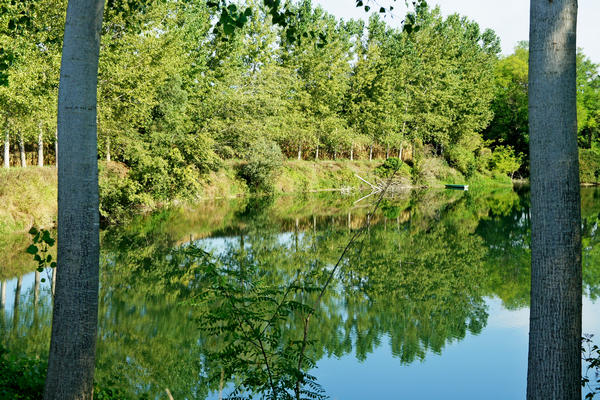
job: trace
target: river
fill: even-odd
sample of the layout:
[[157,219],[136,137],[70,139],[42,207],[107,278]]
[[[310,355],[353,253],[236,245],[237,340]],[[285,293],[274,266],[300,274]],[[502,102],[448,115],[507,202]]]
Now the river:
[[[526,383],[530,257],[529,195],[527,189],[499,189],[493,192],[419,191],[400,193],[382,202],[373,217],[369,216],[376,198],[355,202],[361,195],[333,193],[211,201],[192,207],[166,210],[102,232],[100,314],[96,378],[99,385],[119,394],[114,398],[168,399],[166,389],[176,399],[219,399],[241,388],[269,393],[275,386],[280,396],[295,392],[299,358],[307,374],[301,389],[337,400],[386,398],[407,399],[524,399]],[[39,274],[39,284],[23,251],[27,238],[5,239],[0,276],[4,287],[0,315],[0,340],[13,351],[47,358],[51,310],[50,269]],[[600,190],[583,188],[584,333],[600,334],[600,253],[598,223],[600,208]],[[360,234],[336,267],[345,246],[359,230]]]

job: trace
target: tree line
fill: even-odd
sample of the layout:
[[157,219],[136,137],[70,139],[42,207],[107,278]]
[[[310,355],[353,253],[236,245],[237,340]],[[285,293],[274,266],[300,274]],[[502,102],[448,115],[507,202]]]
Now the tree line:
[[[259,152],[265,141],[276,143],[286,157],[301,159],[403,157],[403,150],[427,149],[467,176],[493,167],[512,175],[521,165],[518,153],[527,154],[526,63],[521,66],[524,47],[518,47],[515,54],[501,59],[499,40],[492,30],[481,30],[477,23],[455,14],[443,19],[439,9],[419,5],[412,16],[419,29],[408,31],[391,28],[381,16],[374,14],[368,22],[340,20],[305,0],[288,7],[293,16],[285,27],[275,24],[264,3],[249,1],[244,12],[233,6],[247,22],[233,31],[227,24],[215,23],[219,15],[205,2],[147,0],[143,2],[107,2],[104,13],[98,86],[98,133],[100,158],[121,162],[130,173],[134,191],[150,193],[159,198],[171,197],[191,189],[201,174],[218,167],[223,160],[247,158],[251,152]],[[0,119],[4,133],[4,165],[16,163],[26,167],[28,161],[43,165],[56,160],[56,104],[63,23],[67,1],[30,0],[5,7],[1,57],[6,83],[0,90]],[[599,104],[597,66],[581,55],[582,112],[587,116],[580,128],[583,146],[591,147],[596,141]]]

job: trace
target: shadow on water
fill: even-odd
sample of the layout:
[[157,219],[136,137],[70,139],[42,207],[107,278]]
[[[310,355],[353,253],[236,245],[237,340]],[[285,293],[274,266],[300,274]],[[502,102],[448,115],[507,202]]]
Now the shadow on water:
[[[529,196],[526,188],[489,193],[438,191],[408,192],[384,201],[373,218],[368,218],[370,204],[353,204],[356,198],[332,194],[256,198],[208,202],[192,208],[163,211],[102,233],[100,318],[96,380],[100,386],[119,392],[122,398],[166,398],[167,387],[175,398],[218,398],[219,390],[230,391],[245,381],[264,372],[259,358],[246,357],[244,371],[227,361],[227,352],[241,336],[216,311],[226,309],[222,299],[203,300],[215,281],[207,281],[209,264],[248,302],[248,288],[288,288],[301,277],[307,281],[291,292],[286,300],[313,306],[317,294],[308,287],[321,287],[354,231],[368,224],[368,231],[344,259],[315,312],[308,331],[307,368],[319,378],[319,373],[309,367],[326,358],[353,356],[358,363],[365,360],[386,342],[401,367],[444,353],[446,347],[484,332],[489,318],[488,298],[498,298],[506,310],[517,310],[529,306]],[[41,282],[39,273],[24,274],[20,265],[15,280],[8,271],[1,272],[0,340],[13,351],[46,358],[50,332],[51,299],[48,280]],[[589,298],[596,299],[600,295],[599,190],[583,190],[584,289]],[[271,357],[285,357],[277,352],[302,340],[306,310],[299,307],[290,311],[269,326]],[[264,322],[274,309],[262,305],[263,314],[253,317]],[[282,304],[282,292],[270,291],[270,296]],[[210,254],[191,253],[196,247]],[[221,328],[209,330],[218,319]]]

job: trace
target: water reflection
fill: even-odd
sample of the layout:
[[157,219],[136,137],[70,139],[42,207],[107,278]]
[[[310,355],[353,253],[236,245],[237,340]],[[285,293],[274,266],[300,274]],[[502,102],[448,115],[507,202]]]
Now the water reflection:
[[[213,262],[238,271],[252,271],[263,283],[284,288],[300,274],[313,277],[315,286],[322,283],[354,231],[369,222],[369,230],[343,261],[310,326],[307,356],[318,364],[314,373],[327,391],[331,368],[354,368],[373,359],[392,357],[396,367],[382,360],[372,373],[381,377],[392,373],[416,379],[423,359],[434,369],[439,360],[451,360],[457,348],[477,343],[488,325],[500,329],[524,328],[518,323],[529,302],[529,197],[526,191],[501,190],[493,193],[423,191],[408,193],[385,201],[378,213],[367,222],[368,206],[338,195],[268,198],[208,203],[199,208],[166,211],[147,218],[138,218],[127,226],[102,233],[100,320],[96,379],[100,386],[111,390],[119,398],[166,398],[166,388],[176,398],[218,398],[220,390],[231,390],[241,378],[232,376],[210,353],[227,346],[227,337],[206,333],[200,325],[207,310],[193,303],[203,286],[203,263],[190,263],[189,249],[195,245],[211,253]],[[0,328],[3,340],[13,351],[46,357],[48,347],[51,298],[49,272],[22,274],[21,264],[13,276],[7,268],[0,273]],[[583,191],[584,288],[591,301],[600,295],[598,215],[600,211],[599,192],[593,189]],[[305,314],[293,313],[279,327],[281,345],[301,339]],[[314,294],[297,292],[296,301],[313,304]],[[383,386],[371,393],[391,395]],[[514,366],[507,366],[506,375],[513,374]]]

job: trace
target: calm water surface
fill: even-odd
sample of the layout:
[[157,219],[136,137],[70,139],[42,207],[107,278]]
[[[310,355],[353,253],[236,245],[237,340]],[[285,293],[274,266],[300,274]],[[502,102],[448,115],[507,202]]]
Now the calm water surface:
[[[529,197],[526,191],[499,190],[493,193],[442,191],[406,192],[384,202],[373,218],[366,218],[372,203],[353,203],[358,197],[334,194],[252,199],[204,203],[193,209],[172,210],[136,220],[123,227],[102,232],[100,321],[96,378],[101,386],[115,389],[124,398],[166,399],[167,387],[175,399],[218,399],[221,386],[225,396],[240,382],[240,376],[228,376],[213,353],[224,349],[225,338],[206,332],[206,304],[199,300],[207,285],[201,284],[207,263],[246,273],[259,284],[284,287],[299,276],[321,286],[355,231],[368,225],[365,233],[344,258],[309,326],[307,356],[316,363],[310,372],[331,399],[520,399],[525,398],[529,291]],[[0,276],[2,283],[2,306],[0,310],[0,339],[14,351],[47,357],[51,309],[50,270],[35,276],[23,251],[28,239],[16,236],[1,241]],[[598,228],[600,192],[594,189],[583,190],[584,265],[584,332],[600,334],[600,252]],[[295,311],[279,324],[281,344],[302,339],[303,314]],[[209,253],[204,262],[192,262],[188,251],[196,246]],[[314,304],[315,294],[300,292],[294,295],[299,302]]]

